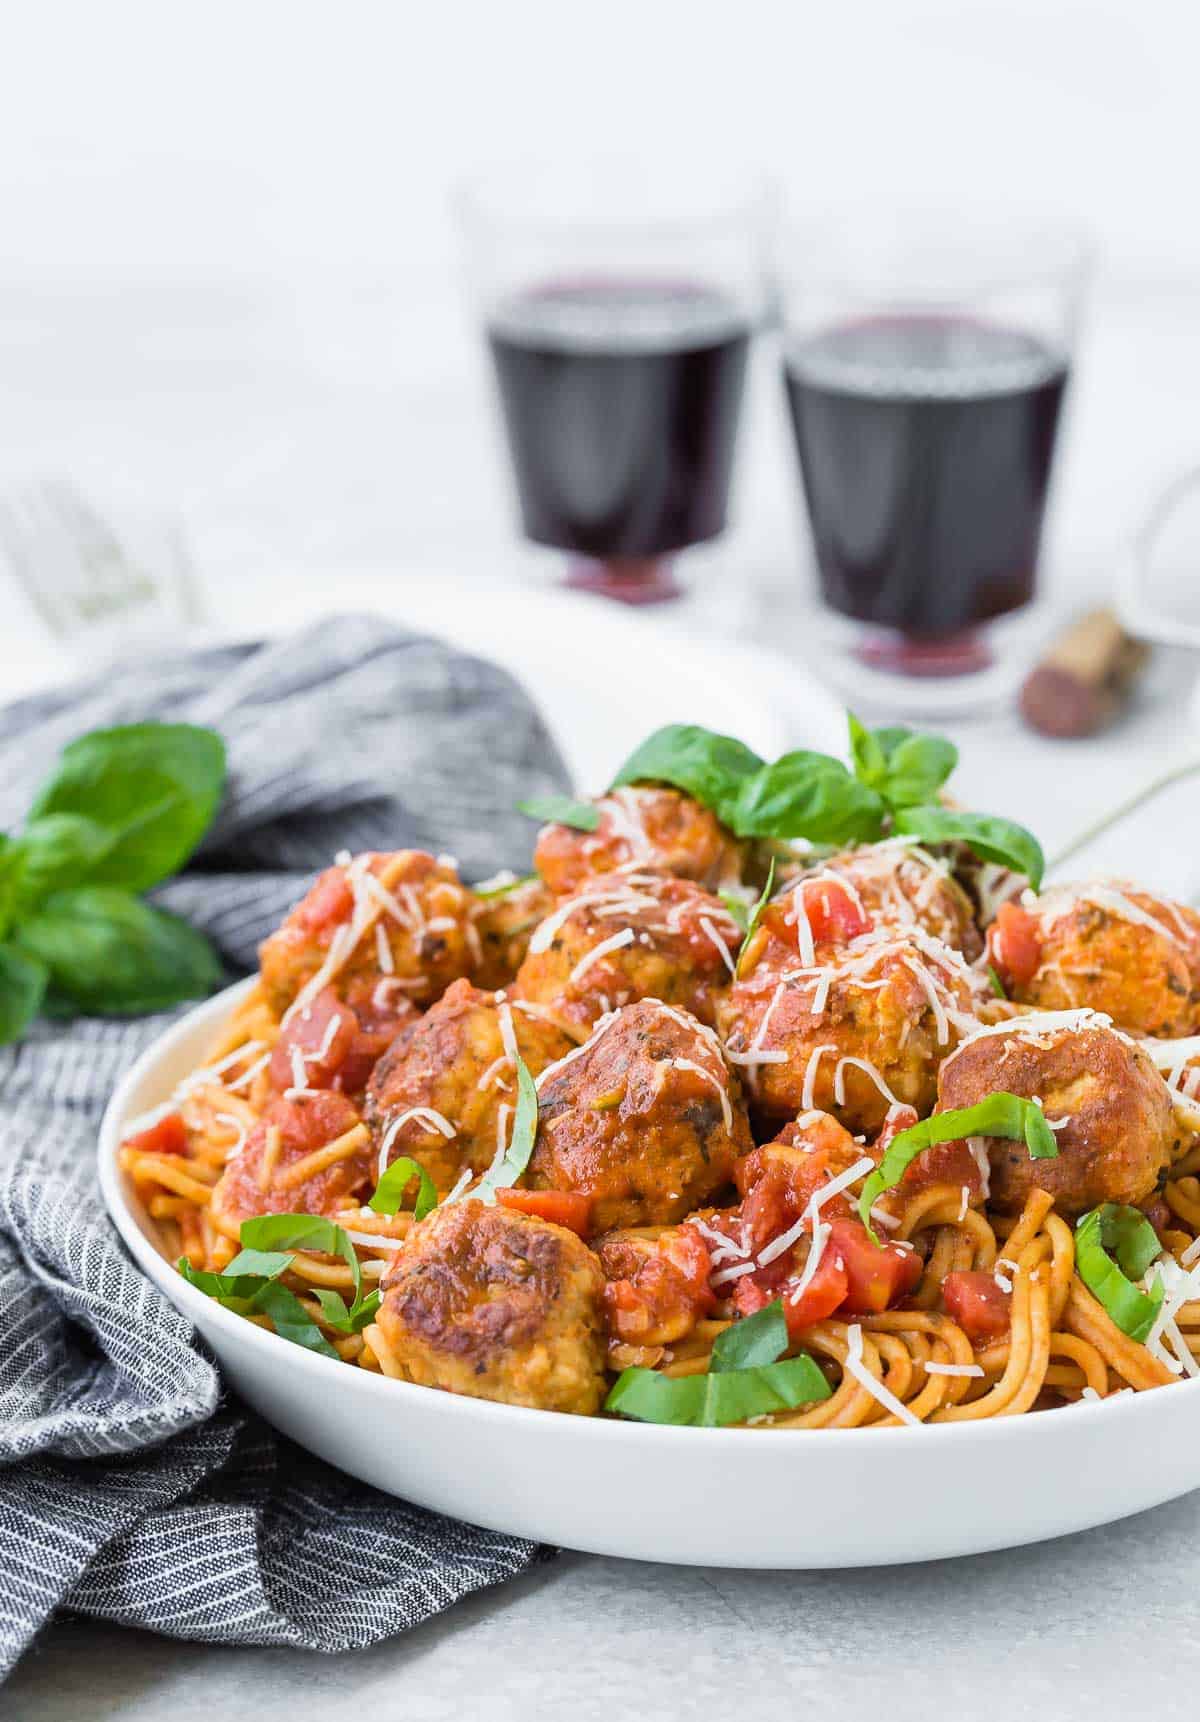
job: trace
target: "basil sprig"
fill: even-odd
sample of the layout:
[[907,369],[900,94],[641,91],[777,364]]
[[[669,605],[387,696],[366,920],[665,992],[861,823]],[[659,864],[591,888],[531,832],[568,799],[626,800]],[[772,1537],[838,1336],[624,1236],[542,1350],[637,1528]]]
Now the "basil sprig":
[[497,1189],[513,1187],[518,1184],[527,1167],[533,1151],[538,1123],[538,1098],[535,1082],[524,1060],[518,1054],[516,1061],[518,1097],[510,1141],[504,1155],[498,1163],[489,1169],[470,1194],[489,1205],[495,1205]]
[[553,794],[529,799],[516,803],[517,811],[539,821],[559,823],[581,831],[593,832],[599,827],[600,817],[598,809],[588,802],[582,802],[560,794]]
[[1035,1102],[1007,1092],[995,1092],[976,1104],[933,1115],[899,1132],[890,1142],[878,1166],[865,1181],[858,1203],[860,1216],[869,1231],[871,1208],[882,1193],[896,1185],[919,1153],[937,1143],[960,1140],[973,1136],[995,1136],[1025,1142],[1031,1159],[1055,1158],[1058,1154],[1057,1142],[1041,1107]]
[[714,1342],[708,1374],[672,1378],[654,1370],[634,1366],[623,1371],[607,1397],[604,1409],[641,1421],[680,1426],[721,1427],[828,1398],[831,1390],[819,1367],[808,1353],[784,1360],[789,1338],[781,1303],[777,1300],[754,1315],[734,1323]]
[[1163,1301],[1166,1288],[1160,1279],[1148,1294],[1132,1282],[1142,1278],[1163,1247],[1145,1215],[1129,1205],[1107,1203],[1080,1217],[1075,1233],[1076,1265],[1081,1278],[1120,1330],[1139,1343],[1147,1337]]
[[0,1044],[20,1038],[38,1012],[132,1015],[157,1010],[210,991],[221,979],[221,965],[206,938],[178,917],[142,901],[139,894],[173,875],[192,854],[215,814],[225,779],[225,749],[216,732],[188,725],[149,723],[91,732],[64,748],[52,777],[39,792],[20,832],[0,838]]
[[849,713],[851,769],[831,755],[804,750],[787,753],[770,764],[734,738],[693,725],[669,725],[653,733],[625,760],[612,785],[662,781],[682,790],[710,808],[735,835],[746,838],[803,839],[824,846],[876,841],[890,831],[933,843],[964,842],[985,859],[998,861],[1027,876],[1035,889],[1040,883],[1045,862],[1036,839],[1020,825],[1006,819],[946,809],[935,799],[957,762],[957,749],[946,739],[894,726],[870,730]]
[[422,1165],[411,1157],[403,1156],[392,1161],[387,1167],[367,1205],[375,1212],[389,1216],[397,1213],[414,1178],[418,1180],[418,1192],[413,1211],[415,1221],[420,1221],[437,1206],[438,1198],[436,1188],[431,1177]]
[[354,1296],[349,1308],[340,1294],[330,1288],[310,1288],[328,1326],[346,1335],[357,1333],[373,1319],[381,1301],[378,1289],[363,1295],[361,1268],[354,1245],[343,1229],[324,1217],[299,1214],[276,1214],[243,1221],[238,1236],[243,1247],[221,1274],[194,1269],[185,1256],[177,1262],[179,1271],[188,1282],[232,1311],[241,1315],[267,1314],[280,1337],[335,1359],[339,1356],[294,1293],[277,1281],[292,1266],[296,1249],[307,1249],[340,1256],[351,1269]]

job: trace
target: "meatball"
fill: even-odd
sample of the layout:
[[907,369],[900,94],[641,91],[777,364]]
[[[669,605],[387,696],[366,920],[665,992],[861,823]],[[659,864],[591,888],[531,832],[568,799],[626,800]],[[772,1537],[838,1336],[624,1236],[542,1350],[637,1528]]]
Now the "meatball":
[[1020,904],[1004,903],[988,933],[989,956],[1013,998],[1044,1010],[1087,1008],[1109,1015],[1117,1025],[1134,1033],[1157,1037],[1185,1035],[1200,1027],[1200,917],[1191,909],[1116,881],[1053,888],[1037,898],[1027,893]]
[[874,925],[903,929],[916,926],[974,961],[983,947],[970,899],[948,867],[923,848],[906,839],[891,839],[840,853],[823,862],[809,879],[819,880],[833,875],[852,889],[855,901]]
[[516,1405],[588,1415],[598,1412],[604,1396],[603,1275],[597,1258],[575,1234],[556,1225],[470,1198],[440,1208],[414,1227],[384,1277],[377,1324],[403,1380],[443,1390]]
[[367,853],[345,858],[321,874],[304,898],[260,948],[261,979],[268,1004],[281,1017],[299,997],[305,1004],[327,984],[350,1006],[378,1013],[403,1000],[422,1006],[439,997],[452,980],[473,972],[483,954],[472,916],[473,898],[451,867],[420,851],[400,851],[389,854]]
[[730,1179],[735,1160],[753,1147],[736,1077],[725,1065],[715,1034],[684,1014],[652,999],[615,1011],[586,1045],[543,1074],[539,1090],[539,1131],[526,1179],[531,1188],[577,1191],[592,1198],[595,1229],[676,1222],[712,1196]]
[[731,978],[742,930],[720,900],[690,882],[641,874],[565,900],[535,931],[511,992],[513,997],[537,1005],[577,1041],[585,1040],[601,1016],[627,1003],[649,997],[683,1008],[707,1024],[714,1022],[717,991]]
[[738,978],[720,1005],[718,1024],[730,1062],[747,1069],[751,1109],[763,1123],[778,1122],[814,1108],[831,1113],[851,1131],[873,1134],[881,1127],[891,1106],[905,1103],[924,1116],[935,1100],[938,1063],[976,1023],[980,983],[959,954],[916,927],[902,933],[880,928],[842,943],[815,939],[805,961],[779,902],[771,906]]
[[307,1092],[273,1100],[230,1158],[212,1193],[209,1214],[218,1231],[236,1239],[242,1219],[279,1212],[330,1215],[373,1188],[373,1164],[368,1133],[347,1097],[335,1092]]
[[474,911],[474,924],[480,940],[482,957],[474,978],[481,987],[499,989],[508,986],[515,977],[527,953],[530,938],[535,928],[554,908],[554,898],[541,879],[514,880],[511,887],[498,889],[494,894],[476,895]]
[[510,1134],[516,1099],[516,1067],[511,1053],[518,1052],[534,1076],[568,1052],[572,1043],[554,1026],[509,1002],[504,996],[481,991],[460,979],[421,1017],[404,1028],[374,1068],[364,1107],[376,1155],[386,1154],[386,1161],[408,1154],[424,1166],[441,1192],[451,1187],[464,1169],[484,1171]]
[[691,879],[711,889],[741,882],[748,847],[733,836],[707,808],[680,791],[662,786],[641,785],[616,788],[594,802],[600,821],[595,831],[582,831],[557,823],[544,826],[538,837],[533,864],[549,888],[558,895],[571,895],[597,882],[597,875],[634,871],[650,872]]
[[1166,1085],[1143,1048],[1085,1012],[1077,1027],[1031,1017],[966,1041],[942,1066],[939,1076],[938,1111],[970,1106],[999,1090],[1039,1099],[1054,1130],[1059,1154],[1054,1158],[1031,1160],[1023,1143],[1000,1138],[985,1138],[990,1170],[990,1205],[1002,1212],[1018,1213],[1032,1187],[1051,1194],[1062,1213],[1076,1215],[1107,1201],[1137,1205],[1149,1198],[1177,1149],[1180,1133]]

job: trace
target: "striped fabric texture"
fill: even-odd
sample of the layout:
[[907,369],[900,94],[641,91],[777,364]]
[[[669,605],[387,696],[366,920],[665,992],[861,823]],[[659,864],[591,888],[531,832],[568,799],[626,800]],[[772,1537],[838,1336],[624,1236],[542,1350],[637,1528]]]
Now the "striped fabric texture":
[[[56,1609],[66,1608],[182,1638],[345,1650],[415,1626],[463,1596],[521,1572],[543,1553],[530,1543],[445,1519],[353,1481],[284,1440],[232,1396],[186,1321],[131,1265],[102,1210],[94,1170],[97,1120],[118,1077],[177,1013],[126,1022],[93,1019],[37,1024],[21,1045],[0,1050],[0,1605],[0,1675]],[[0,713],[0,827],[17,824],[63,743],[92,728],[152,718],[212,723],[229,745],[230,792],[190,870],[154,896],[211,934],[233,974],[253,967],[257,945],[338,849],[418,847],[457,856],[466,879],[529,863],[530,826],[512,811],[516,798],[568,787],[554,744],[522,690],[498,668],[369,618],[349,617],[281,642],[191,652],[25,701]]]

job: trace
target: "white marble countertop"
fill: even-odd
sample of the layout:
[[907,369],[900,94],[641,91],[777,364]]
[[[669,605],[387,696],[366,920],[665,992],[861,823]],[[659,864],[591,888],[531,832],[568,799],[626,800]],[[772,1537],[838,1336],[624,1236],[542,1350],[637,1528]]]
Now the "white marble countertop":
[[[793,1716],[811,1711],[830,1722],[882,1716],[893,1722],[955,1716],[989,1722],[1088,1714],[1096,1718],[1193,1716],[1200,1657],[1194,1626],[1195,1538],[1200,1537],[1200,1494],[1122,1523],[1036,1547],[926,1565],[820,1573],[744,1572],[666,1567],[568,1554],[507,1586],[470,1599],[421,1629],[360,1652],[338,1656],[180,1644],[82,1621],[63,1622],[46,1633],[0,1694],[2,1722],[204,1722],[233,1717],[279,1722],[320,1715],[323,1722],[404,1715],[425,1722],[517,1722],[549,1715],[594,1722],[637,1716],[647,1722],[707,1722],[715,1714]],[[920,1512],[916,1501],[896,1504],[899,1511]]]

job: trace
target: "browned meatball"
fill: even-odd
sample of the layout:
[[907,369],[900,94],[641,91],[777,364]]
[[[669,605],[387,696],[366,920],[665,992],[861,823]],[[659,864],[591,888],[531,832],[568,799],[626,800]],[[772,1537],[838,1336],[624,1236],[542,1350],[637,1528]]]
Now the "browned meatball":
[[482,959],[474,978],[480,986],[491,989],[505,988],[514,979],[527,952],[530,938],[535,928],[553,909],[555,900],[546,886],[538,877],[515,882],[511,888],[475,898],[474,919],[481,946]]
[[472,918],[473,899],[451,866],[415,850],[388,854],[366,853],[344,860],[322,873],[308,893],[260,949],[261,978],[268,1003],[281,1016],[300,996],[305,1002],[328,984],[345,1003],[377,1012],[391,1000],[404,999],[421,1006],[439,997],[452,980],[472,972],[482,958],[479,937]]
[[688,881],[636,874],[566,900],[536,929],[512,990],[512,997],[536,1004],[577,1041],[585,1040],[601,1016],[627,1003],[651,996],[686,1010],[708,1024],[714,1020],[717,991],[730,979],[742,931],[720,900]]
[[595,1231],[621,1226],[671,1223],[684,1217],[728,1182],[736,1158],[753,1147],[736,1077],[725,1064],[714,1034],[686,1015],[651,999],[619,1009],[582,1049],[545,1073],[541,1082],[538,1135],[526,1182],[533,1188],[576,1191],[592,1198]]
[[934,1104],[938,1063],[975,1024],[979,982],[967,969],[961,956],[917,928],[903,934],[882,929],[853,938],[847,944],[817,942],[810,962],[803,961],[783,926],[772,924],[747,954],[742,973],[720,1006],[719,1027],[730,1061],[746,1070],[752,1111],[765,1122],[780,1121],[814,1108],[831,1113],[853,1132],[876,1133],[894,1103],[908,1104],[925,1116]]
[[1039,1099],[1055,1132],[1058,1157],[1032,1160],[1023,1143],[1000,1138],[986,1138],[990,1169],[990,1205],[1002,1212],[1017,1213],[1033,1187],[1047,1191],[1064,1214],[1078,1214],[1107,1201],[1135,1205],[1147,1200],[1174,1155],[1180,1134],[1167,1088],[1145,1051],[1126,1037],[1095,1021],[1076,1028],[1033,1016],[966,1041],[942,1066],[939,1076],[938,1111],[973,1105],[995,1091]]
[[810,878],[832,874],[852,887],[857,902],[875,926],[888,926],[901,930],[916,926],[964,955],[970,962],[982,952],[982,941],[969,897],[948,868],[922,847],[903,839],[891,839],[834,855],[808,874]]
[[511,1055],[515,1048],[534,1076],[569,1050],[572,1043],[554,1026],[511,1003],[504,996],[480,991],[466,980],[459,980],[421,1017],[404,1028],[376,1064],[366,1093],[365,1112],[377,1158],[386,1152],[386,1162],[407,1154],[424,1166],[442,1193],[452,1186],[465,1168],[482,1172],[510,1137],[517,1095],[516,1068]]
[[989,954],[1013,998],[1044,1010],[1088,1008],[1104,1013],[1130,1032],[1158,1037],[1185,1035],[1200,1027],[1200,917],[1189,908],[1117,881],[1053,887],[1037,898],[1027,895],[1019,905],[1005,904],[989,931]]
[[748,847],[733,836],[708,809],[678,790],[660,786],[640,785],[617,788],[593,801],[601,820],[595,832],[582,831],[557,823],[542,827],[535,850],[534,865],[550,889],[559,896],[573,894],[599,882],[598,876],[621,871],[653,872],[691,879],[713,889],[741,881]]
[[413,1228],[382,1282],[383,1299],[376,1321],[403,1380],[503,1403],[588,1415],[598,1412],[604,1395],[603,1275],[597,1258],[574,1233],[545,1221],[469,1199],[441,1207]]

